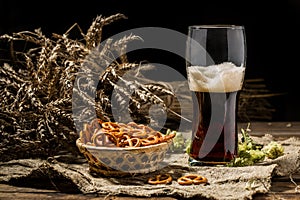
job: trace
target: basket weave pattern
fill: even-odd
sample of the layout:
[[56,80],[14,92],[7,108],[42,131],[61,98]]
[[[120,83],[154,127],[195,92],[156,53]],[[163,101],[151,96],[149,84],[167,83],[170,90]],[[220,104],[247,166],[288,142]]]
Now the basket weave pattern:
[[118,176],[140,173],[147,173],[152,172],[157,170],[161,167],[167,151],[171,143],[171,141],[144,147],[121,148],[119,147],[97,147],[89,145],[82,143],[80,138],[77,138],[76,144],[80,151],[85,157],[89,163],[90,171],[99,174],[109,176],[117,175]]

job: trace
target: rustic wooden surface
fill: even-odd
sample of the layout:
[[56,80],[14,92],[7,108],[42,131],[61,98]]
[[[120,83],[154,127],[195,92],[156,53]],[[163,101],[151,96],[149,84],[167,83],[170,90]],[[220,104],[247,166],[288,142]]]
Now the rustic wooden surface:
[[[166,197],[137,198],[133,197],[105,196],[87,195],[72,193],[62,193],[54,189],[41,189],[21,187],[17,187],[10,185],[4,184],[0,184],[0,199],[3,200],[9,199],[20,200],[30,199],[31,200],[47,199],[64,200],[72,200],[95,199],[99,200],[103,199],[108,200],[133,200],[144,199],[155,200],[157,199],[174,200],[176,198]],[[291,182],[291,177],[274,177],[272,180],[272,186],[270,192],[267,194],[258,194],[253,196],[253,200],[273,200],[277,199],[300,200],[300,172],[297,174],[293,174]],[[251,122],[250,126],[251,130],[250,135],[261,136],[267,133],[272,135],[279,139],[283,139],[292,136],[300,137],[300,122]],[[244,127],[248,127],[246,123],[239,124],[239,128]],[[298,183],[298,192],[295,191],[297,186]]]

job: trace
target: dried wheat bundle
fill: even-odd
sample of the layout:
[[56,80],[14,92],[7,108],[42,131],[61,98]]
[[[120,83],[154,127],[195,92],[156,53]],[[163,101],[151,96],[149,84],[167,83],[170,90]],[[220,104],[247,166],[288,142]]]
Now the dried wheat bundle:
[[[92,113],[96,111],[97,116],[105,121],[113,121],[111,96],[115,95],[118,105],[126,107],[131,115],[142,122],[149,120],[142,109],[147,107],[148,103],[161,105],[166,112],[170,112],[177,116],[181,116],[170,109],[167,101],[171,101],[174,94],[171,88],[163,84],[143,82],[137,79],[133,80],[122,78],[123,74],[140,66],[135,63],[129,63],[125,53],[127,44],[133,40],[142,39],[134,35],[125,36],[117,41],[108,38],[102,46],[102,33],[103,27],[117,20],[127,18],[122,14],[118,13],[109,17],[97,16],[85,34],[76,23],[65,33],[61,35],[57,34],[48,37],[42,33],[41,28],[33,31],[25,31],[1,36],[0,41],[10,45],[10,53],[9,62],[2,62],[0,70],[0,156],[2,161],[18,158],[35,157],[46,158],[57,154],[62,151],[72,152],[75,156],[78,152],[75,142],[78,137],[74,121],[91,120],[95,117]],[[82,38],[71,38],[70,34],[77,26]],[[25,49],[21,52],[14,48],[19,44]],[[129,104],[124,103],[124,98],[129,98]],[[103,73],[98,75],[99,69],[102,69]],[[72,87],[77,80],[76,87]],[[83,64],[89,67],[82,68]],[[84,107],[78,102],[83,102]],[[118,91],[113,95],[113,91]]]

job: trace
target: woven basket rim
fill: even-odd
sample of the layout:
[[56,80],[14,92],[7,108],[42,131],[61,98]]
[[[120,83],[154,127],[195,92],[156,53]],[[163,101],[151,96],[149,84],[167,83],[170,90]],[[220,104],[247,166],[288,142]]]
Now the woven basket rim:
[[129,151],[146,150],[156,148],[162,147],[163,146],[167,146],[171,144],[172,140],[168,140],[167,142],[163,142],[156,144],[147,146],[137,147],[115,147],[99,146],[95,146],[82,143],[81,139],[79,137],[76,141],[77,145],[79,145],[86,148],[87,149],[94,150],[98,150],[115,151]]

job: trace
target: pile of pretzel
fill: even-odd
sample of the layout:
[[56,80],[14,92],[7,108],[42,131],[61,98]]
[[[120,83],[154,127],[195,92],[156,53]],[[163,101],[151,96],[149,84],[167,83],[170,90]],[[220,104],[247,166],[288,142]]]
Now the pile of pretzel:
[[80,134],[81,141],[86,144],[96,146],[105,146],[110,147],[114,146],[119,147],[139,147],[152,145],[161,143],[166,142],[171,139],[175,137],[175,133],[171,133],[166,135],[158,131],[156,131],[150,127],[142,124],[138,124],[134,122],[130,122],[126,124],[122,123],[114,122],[102,122],[101,120],[95,119],[89,124],[84,124],[84,127]]

